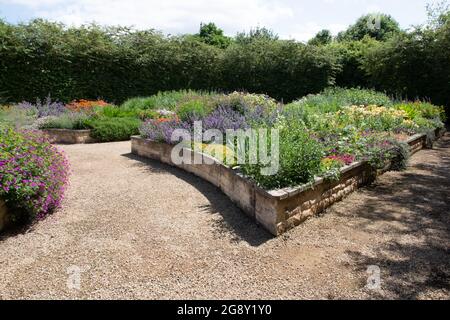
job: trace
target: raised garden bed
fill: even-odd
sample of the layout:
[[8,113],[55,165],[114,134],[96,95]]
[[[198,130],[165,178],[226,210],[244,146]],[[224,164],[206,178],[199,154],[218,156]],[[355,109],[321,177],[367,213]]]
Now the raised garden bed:
[[[205,154],[197,154],[206,160],[215,164],[175,165],[171,159],[172,145],[156,142],[137,136],[131,137],[132,145],[132,153],[144,157],[157,160],[170,165],[179,167],[198,176],[219,188],[239,207],[248,215],[253,218],[272,234],[277,236],[298,225],[310,217],[321,212],[336,202],[341,200],[358,188],[371,182],[384,170],[375,170],[366,162],[356,162],[341,169],[340,179],[336,181],[328,181],[321,178],[316,179],[314,183],[292,188],[268,191],[264,190],[242,176],[238,170],[233,170]],[[422,134],[413,136],[406,141],[410,147],[410,152],[414,153],[428,146],[430,141],[442,136],[445,130],[438,129],[430,134]],[[195,152],[190,149],[184,149],[193,157]]]
[[77,144],[94,143],[97,141],[90,136],[91,130],[81,130],[59,129],[44,129],[43,132],[48,135],[49,139],[50,139],[51,143],[60,144]]

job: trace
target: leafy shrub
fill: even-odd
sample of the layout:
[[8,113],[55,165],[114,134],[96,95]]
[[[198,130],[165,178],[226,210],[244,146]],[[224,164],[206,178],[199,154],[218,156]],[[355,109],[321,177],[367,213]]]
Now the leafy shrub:
[[301,109],[317,113],[318,112],[335,112],[346,106],[356,105],[358,106],[362,105],[367,106],[367,105],[388,106],[392,104],[392,100],[386,95],[372,90],[353,88],[354,89],[334,88],[328,88],[319,94],[313,95],[309,95],[301,99],[286,106],[286,110],[296,110]]
[[341,168],[346,164],[341,159],[329,156],[324,158],[323,158],[320,163],[320,172],[323,177],[330,180],[339,180],[340,174],[340,172]]
[[242,92],[235,92],[225,95],[219,95],[215,97],[214,105],[219,106],[230,106],[235,110],[244,113],[248,110],[252,110],[257,108],[261,108],[266,111],[272,111],[276,109],[279,105],[277,101],[270,97],[266,95],[262,94],[253,94]]
[[86,123],[90,118],[90,116],[82,112],[68,112],[57,117],[54,116],[43,118],[36,123],[39,129],[67,129],[74,130],[87,129]]
[[279,157],[279,170],[276,174],[267,176],[261,174],[261,170],[264,166],[261,164],[247,164],[241,165],[242,172],[257,182],[257,184],[267,189],[283,188],[289,186],[295,186],[311,182],[321,169],[321,159],[323,158],[324,152],[322,145],[317,141],[311,138],[309,134],[304,127],[291,121],[280,126]]
[[131,98],[125,101],[121,106],[122,108],[127,109],[139,109],[141,110],[152,109],[156,108],[155,100],[154,97],[134,97],[136,98]]
[[206,107],[203,101],[195,99],[196,100],[191,100],[182,104],[177,110],[177,114],[182,121],[184,121],[203,118],[207,113],[208,112]]
[[220,48],[226,48],[233,41],[228,37],[223,34],[223,30],[219,28],[213,23],[209,23],[207,24],[201,24],[199,33],[195,35],[201,41],[210,45],[216,46]]
[[393,107],[402,110],[406,112],[410,120],[413,120],[419,117],[422,117],[428,119],[440,119],[445,121],[446,115],[443,107],[438,107],[433,105],[429,103],[419,102],[409,103],[411,102],[406,102],[397,104]]
[[21,108],[17,108],[16,106],[0,106],[0,125],[4,127],[23,127],[32,126],[36,119],[35,115],[31,114],[25,110]]
[[157,111],[151,110],[137,110],[138,117],[143,121],[147,120],[148,119],[152,119],[157,118],[159,117],[159,113]]
[[85,122],[87,127],[91,129],[91,136],[95,139],[101,142],[120,141],[129,140],[131,136],[139,134],[139,128],[141,124],[141,120],[134,118],[95,118],[89,120]]
[[364,60],[368,52],[381,45],[382,43],[370,37],[366,37],[358,41],[343,41],[339,42],[335,41],[324,47],[337,58],[339,66],[339,70],[337,71],[335,83],[338,87],[352,88],[353,87],[370,87],[370,78],[365,71],[363,67]]
[[141,111],[142,110],[136,109],[129,109],[110,105],[99,108],[95,108],[96,114],[100,117],[115,118],[134,117],[138,117]]
[[205,92],[189,90],[180,90],[176,91],[163,91],[149,97],[143,97],[133,98],[129,99],[120,106],[125,109],[139,109],[143,110],[150,109],[160,109],[175,110],[177,106],[181,103],[190,101],[196,97],[199,98],[209,96],[209,93]]
[[18,132],[11,129],[3,129],[0,135],[0,198],[5,200],[8,207],[12,210],[13,218],[17,220],[24,220],[29,221],[42,218],[60,206],[68,182],[69,170],[68,162],[64,154],[55,147],[51,145],[45,136],[37,132],[27,131]]

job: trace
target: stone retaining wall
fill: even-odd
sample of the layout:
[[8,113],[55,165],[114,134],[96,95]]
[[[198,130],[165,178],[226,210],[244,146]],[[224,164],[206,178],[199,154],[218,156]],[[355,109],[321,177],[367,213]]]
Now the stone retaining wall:
[[[366,185],[373,181],[380,172],[373,169],[367,162],[360,162],[354,163],[341,169],[341,175],[339,181],[328,181],[321,178],[316,179],[314,183],[292,188],[268,191],[262,189],[241,175],[239,171],[231,169],[205,154],[196,155],[215,163],[211,165],[205,164],[188,165],[186,164],[176,165],[171,160],[172,145],[153,142],[134,135],[131,139],[132,143],[132,153],[141,156],[157,160],[167,164],[179,167],[200,177],[219,188],[237,205],[248,215],[252,217],[273,235],[277,236],[298,225],[310,217],[321,212],[336,202],[341,200],[361,186]],[[412,154],[427,146],[427,135],[416,135],[406,141],[410,146]],[[435,137],[441,137],[445,130],[435,130]],[[194,151],[190,149],[184,149],[193,159]]]
[[8,220],[7,208],[5,203],[1,198],[0,200],[0,231],[1,231],[7,226]]
[[92,143],[96,142],[95,139],[91,138],[90,134],[91,130],[80,130],[58,129],[44,129],[43,132],[48,135],[52,143],[61,144],[77,144]]

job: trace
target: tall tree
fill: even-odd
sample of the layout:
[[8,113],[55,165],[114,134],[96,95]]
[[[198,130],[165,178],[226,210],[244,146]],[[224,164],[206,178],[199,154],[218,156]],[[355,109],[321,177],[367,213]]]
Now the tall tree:
[[210,45],[216,46],[221,48],[225,48],[231,43],[231,39],[229,37],[225,36],[223,30],[219,28],[213,23],[209,23],[205,24],[201,23],[199,32],[196,36],[203,42]]
[[347,30],[340,33],[337,37],[338,41],[353,40],[361,40],[365,37],[368,36],[380,41],[385,41],[391,38],[393,35],[401,33],[401,30],[398,23],[392,16],[386,14],[378,13],[373,14],[368,14],[363,16],[359,18],[355,24],[350,26]]
[[324,29],[324,30],[319,31],[314,38],[311,39],[308,43],[308,44],[313,45],[325,45],[331,43],[333,39],[331,32],[328,30]]
[[249,33],[242,32],[237,34],[235,38],[236,42],[241,44],[250,43],[254,41],[255,40],[266,40],[270,41],[277,40],[279,39],[278,35],[271,30],[264,27],[255,27],[257,28],[251,29]]

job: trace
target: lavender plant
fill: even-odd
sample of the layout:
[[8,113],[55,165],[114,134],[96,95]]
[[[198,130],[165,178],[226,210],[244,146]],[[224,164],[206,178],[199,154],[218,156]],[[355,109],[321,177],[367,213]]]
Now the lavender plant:
[[60,102],[50,100],[52,99],[48,96],[43,102],[39,99],[36,100],[36,105],[25,101],[20,103],[16,105],[16,107],[25,111],[33,115],[37,118],[52,116],[59,116],[67,111],[64,104]]
[[172,140],[172,133],[177,129],[185,129],[191,132],[192,128],[191,124],[187,122],[181,122],[176,119],[149,119],[141,125],[139,131],[141,136],[152,141],[159,142],[164,142],[170,144],[177,142]]
[[245,115],[242,114],[236,111],[230,106],[220,106],[213,111],[213,112],[202,119],[203,130],[217,129],[224,133],[229,129],[235,130],[242,129],[246,129],[250,128],[250,126],[246,119]]

